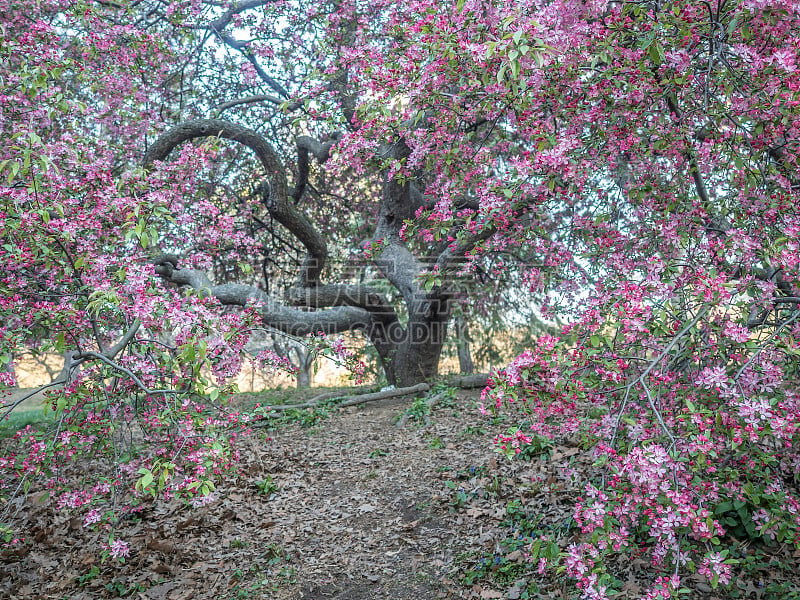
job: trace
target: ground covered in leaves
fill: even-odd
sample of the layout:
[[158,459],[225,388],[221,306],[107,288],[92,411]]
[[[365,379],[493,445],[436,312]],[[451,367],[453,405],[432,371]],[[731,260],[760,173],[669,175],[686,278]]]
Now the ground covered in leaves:
[[[117,536],[130,542],[132,556],[123,564],[100,560],[101,535],[84,529],[81,520],[60,513],[34,493],[28,497],[24,511],[31,538],[21,551],[0,556],[0,598],[73,598],[128,597],[145,599],[244,598],[364,600],[368,599],[423,600],[442,598],[570,598],[565,582],[544,578],[525,556],[531,537],[546,536],[563,546],[577,537],[571,516],[577,489],[569,473],[591,470],[590,461],[571,443],[529,448],[522,460],[510,461],[492,451],[492,439],[510,424],[479,414],[476,393],[440,393],[436,407],[429,407],[423,399],[397,398],[345,409],[307,410],[268,428],[258,429],[242,441],[243,473],[217,490],[214,501],[201,508],[190,508],[178,502],[154,504],[119,526]],[[622,570],[631,573],[620,597],[639,598],[644,588],[636,576],[645,570],[634,562]],[[762,598],[764,585],[750,582],[742,597]],[[693,586],[700,597],[715,598],[700,579]]]

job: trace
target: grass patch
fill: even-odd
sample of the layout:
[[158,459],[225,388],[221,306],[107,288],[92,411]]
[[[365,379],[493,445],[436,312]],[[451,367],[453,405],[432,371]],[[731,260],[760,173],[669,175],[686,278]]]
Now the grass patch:
[[[291,424],[297,424],[306,429],[312,428],[320,422],[330,416],[332,410],[349,397],[370,391],[374,388],[332,387],[319,387],[315,388],[266,390],[256,393],[240,394],[234,397],[234,404],[244,411],[249,412],[258,417],[262,427],[272,430]],[[301,408],[288,408],[288,405],[300,405],[315,401],[315,406]],[[274,411],[270,409],[279,406],[287,406],[286,410]]]
[[374,386],[370,387],[331,386],[333,387],[326,387],[270,389],[257,392],[246,392],[233,395],[233,403],[245,409],[254,407],[258,404],[262,407],[306,403],[323,394],[335,393],[345,397],[376,390]]
[[0,422],[0,438],[12,437],[15,433],[29,425],[36,429],[43,429],[53,424],[55,420],[55,412],[48,407],[26,407],[13,410],[9,416],[4,420]]

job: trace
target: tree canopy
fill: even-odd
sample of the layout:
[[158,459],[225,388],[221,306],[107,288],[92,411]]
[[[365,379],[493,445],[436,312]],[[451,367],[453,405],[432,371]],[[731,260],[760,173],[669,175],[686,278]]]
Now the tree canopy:
[[800,532],[798,484],[800,281],[798,8],[792,1],[661,2],[437,0],[163,2],[4,1],[0,3],[3,19],[0,124],[6,142],[0,152],[0,260],[0,358],[6,366],[27,345],[68,353],[71,363],[53,389],[52,403],[64,416],[59,437],[27,432],[31,453],[4,461],[3,494],[46,470],[47,462],[116,442],[122,421],[163,446],[132,463],[133,497],[159,489],[193,494],[213,489],[212,473],[230,467],[229,432],[218,413],[194,408],[196,402],[215,401],[239,367],[249,331],[266,328],[297,336],[313,334],[332,352],[348,358],[332,334],[360,330],[377,350],[389,384],[408,385],[433,379],[455,303],[482,289],[473,282],[512,271],[538,315],[562,323],[492,377],[484,393],[485,410],[519,413],[521,428],[496,442],[510,456],[534,436],[578,436],[594,450],[598,465],[574,511],[582,536],[557,558],[530,555],[545,568],[564,568],[585,598],[604,598],[616,591],[612,556],[645,548],[655,573],[649,599],[677,594],[686,571],[707,574],[714,586],[729,584],[733,562],[721,541],[728,532],[796,544]]

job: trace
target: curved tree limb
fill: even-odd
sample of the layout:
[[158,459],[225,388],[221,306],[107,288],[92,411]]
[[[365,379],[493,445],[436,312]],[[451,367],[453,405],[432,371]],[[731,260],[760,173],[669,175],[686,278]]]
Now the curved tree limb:
[[445,379],[445,381],[448,385],[463,389],[483,388],[487,386],[490,374],[483,373],[481,374],[458,375]]
[[320,311],[305,311],[287,307],[276,301],[256,287],[242,284],[229,283],[217,285],[213,284],[204,272],[193,269],[177,269],[173,257],[161,257],[155,261],[156,273],[168,281],[177,285],[190,287],[202,295],[214,297],[223,305],[238,306],[256,305],[260,311],[263,323],[268,326],[291,335],[302,336],[320,332],[331,334],[360,329],[370,330],[374,321],[370,313],[364,309],[348,306],[336,307]]
[[337,306],[350,306],[362,308],[373,314],[375,318],[385,323],[398,322],[397,312],[385,296],[377,290],[366,285],[350,284],[328,284],[314,287],[298,288],[293,288],[287,291],[286,297],[290,305],[317,308]]
[[317,159],[319,163],[323,163],[328,160],[332,146],[336,143],[337,139],[335,138],[323,143],[309,136],[299,136],[296,141],[298,154],[298,158],[297,167],[298,171],[297,180],[294,189],[291,194],[292,198],[297,202],[301,199],[307,185],[310,168],[309,159],[309,154],[311,154]]
[[316,285],[328,255],[327,245],[324,238],[318,233],[308,218],[289,201],[288,187],[286,169],[271,144],[264,139],[258,132],[228,121],[219,119],[202,119],[183,122],[162,134],[150,147],[145,154],[143,162],[145,168],[150,168],[154,162],[163,160],[179,145],[190,140],[215,136],[236,141],[248,147],[256,154],[265,170],[268,178],[268,185],[262,184],[261,191],[264,202],[271,215],[302,242],[308,253],[298,277],[298,284],[302,287]]
[[133,339],[141,324],[140,320],[136,318],[128,330],[117,343],[105,352],[105,356],[111,360],[115,359],[118,354],[125,349],[128,344]]
[[[431,388],[427,383],[420,383],[413,386],[389,389],[387,390],[353,396],[343,402],[336,405],[336,408],[340,408],[358,405],[373,401],[414,394],[427,391]],[[324,401],[324,400],[295,404],[271,406],[270,409],[274,411],[282,411],[314,408]]]

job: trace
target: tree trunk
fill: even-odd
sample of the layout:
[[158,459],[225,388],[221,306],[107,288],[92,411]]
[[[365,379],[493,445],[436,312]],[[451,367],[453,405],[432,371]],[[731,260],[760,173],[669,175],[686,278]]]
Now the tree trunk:
[[462,316],[455,319],[454,325],[460,373],[465,374],[472,374],[474,371],[474,363],[471,355],[470,346],[470,340],[467,321]]
[[80,371],[80,367],[74,366],[74,358],[78,353],[72,350],[68,350],[63,353],[63,360],[64,358],[63,366],[58,375],[53,381],[62,381],[68,384],[74,380]]
[[297,372],[297,389],[301,389],[311,387],[311,370],[306,366],[300,366]]
[[300,389],[311,387],[312,379],[311,368],[314,362],[314,355],[305,345],[290,341],[288,347],[284,347],[287,356],[298,370],[297,375],[297,388]]
[[426,298],[416,303],[406,328],[403,333],[403,339],[395,346],[392,355],[384,358],[386,374],[390,383],[399,387],[405,387],[424,382],[428,382],[437,376],[440,356],[446,336],[450,312],[447,300],[435,298]]

